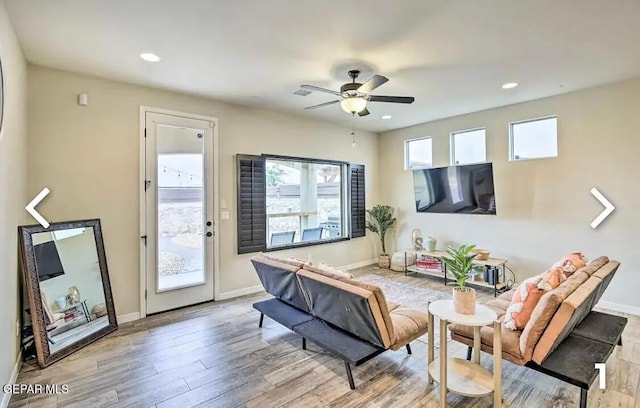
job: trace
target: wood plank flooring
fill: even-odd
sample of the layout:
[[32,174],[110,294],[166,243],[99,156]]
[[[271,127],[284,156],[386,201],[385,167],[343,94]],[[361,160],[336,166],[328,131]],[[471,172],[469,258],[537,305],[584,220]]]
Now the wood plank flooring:
[[[357,389],[349,389],[342,363],[310,342],[306,351],[301,349],[301,338],[266,317],[263,329],[257,327],[259,314],[251,306],[253,302],[269,297],[265,293],[228,301],[211,303],[169,312],[124,325],[116,332],[42,371],[31,365],[24,365],[16,383],[41,384],[67,384],[70,392],[60,395],[13,395],[9,408],[25,407],[50,408],[63,407],[134,407],[145,408],[238,407],[259,408],[282,407],[394,407],[438,407],[438,388],[427,384],[427,345],[418,341],[412,343],[413,355],[407,355],[404,350],[387,352],[353,370]],[[623,335],[624,346],[617,349],[607,364],[607,390],[599,390],[596,383],[590,391],[589,407],[617,407],[640,408],[639,390],[640,374],[640,317],[628,316],[629,323]],[[503,367],[504,407],[577,407],[579,389],[528,369],[504,362]],[[356,271],[357,275],[376,273],[414,285],[449,291],[440,282],[428,277],[415,277],[367,266]],[[492,407],[491,396],[477,399],[462,397],[449,393],[449,407]],[[464,357],[467,348],[454,341],[449,341],[449,354]],[[482,364],[491,369],[492,357],[483,353]],[[493,298],[489,291],[479,291],[483,300]]]

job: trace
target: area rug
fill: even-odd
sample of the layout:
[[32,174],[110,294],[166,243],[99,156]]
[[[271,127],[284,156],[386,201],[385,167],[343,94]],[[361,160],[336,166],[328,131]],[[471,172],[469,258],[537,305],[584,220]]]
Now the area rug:
[[[447,292],[416,286],[409,283],[400,282],[377,274],[368,274],[357,278],[357,280],[366,282],[380,287],[384,293],[387,300],[400,304],[404,306],[428,312],[428,303],[438,300],[452,298],[451,289]],[[440,343],[439,330],[439,324],[437,319],[434,320],[434,345],[437,349]],[[428,344],[428,335],[426,334],[417,339],[417,340]],[[450,332],[447,332],[447,341],[451,340]]]

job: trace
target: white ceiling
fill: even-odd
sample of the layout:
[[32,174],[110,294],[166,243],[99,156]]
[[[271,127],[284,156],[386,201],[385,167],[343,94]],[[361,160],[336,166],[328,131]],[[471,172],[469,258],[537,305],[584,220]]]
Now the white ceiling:
[[[335,89],[348,80],[347,69],[361,68],[365,79],[375,71],[391,79],[373,94],[415,96],[413,105],[369,103],[370,116],[357,119],[357,128],[380,131],[533,99],[640,75],[640,0],[492,0],[482,1],[460,0],[323,0],[319,1],[299,0],[5,0],[28,61],[35,64],[166,89],[202,95],[220,100],[305,115],[348,125],[352,119],[336,105],[313,111],[303,111],[303,107],[332,100],[332,95],[316,93],[303,97],[293,94],[300,84],[311,84]],[[138,54],[150,50],[163,58],[155,64],[142,61]],[[511,90],[500,89],[503,82],[518,81],[520,86]],[[381,120],[382,114],[392,114],[392,120]]]

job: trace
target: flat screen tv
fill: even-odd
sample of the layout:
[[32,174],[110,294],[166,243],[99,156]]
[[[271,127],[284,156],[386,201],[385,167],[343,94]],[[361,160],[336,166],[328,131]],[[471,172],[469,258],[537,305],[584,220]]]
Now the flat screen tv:
[[36,267],[40,281],[44,281],[64,274],[64,270],[60,258],[54,241],[50,241],[45,243],[39,244],[34,246],[34,250],[36,263]]
[[416,208],[417,212],[430,213],[452,213],[467,214],[496,215],[496,207],[492,163],[479,164],[422,169],[413,171],[414,188]]

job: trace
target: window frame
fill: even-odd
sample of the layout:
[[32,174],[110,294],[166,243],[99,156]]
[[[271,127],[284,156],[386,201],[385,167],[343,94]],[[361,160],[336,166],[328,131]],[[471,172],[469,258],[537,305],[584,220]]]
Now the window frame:
[[[450,166],[467,165],[476,164],[487,163],[486,127],[482,126],[484,127],[479,127],[466,129],[455,131],[450,132]],[[480,130],[484,130],[484,148],[485,146],[484,155],[484,160],[482,161],[466,163],[457,164],[455,161],[455,135],[462,134],[470,132],[478,131]]]
[[[550,159],[559,157],[558,133],[558,116],[559,115],[555,114],[548,115],[534,118],[516,121],[513,121],[508,124],[509,144],[509,162],[516,162],[534,160],[539,160]],[[556,147],[556,155],[554,156],[535,157],[529,158],[520,158],[516,159],[514,149],[514,134],[513,130],[515,125],[523,124],[528,123],[546,120],[549,119],[556,119],[556,135],[555,139]]]
[[[420,137],[404,140],[404,170],[406,171],[421,170],[419,169],[434,168],[433,157],[433,136],[423,136]],[[419,141],[422,140],[431,140],[431,162],[430,166],[422,166],[414,167],[410,166],[409,161],[409,144],[412,142]]]
[[[349,174],[350,163],[345,161],[333,160],[326,160],[322,159],[270,154],[261,154],[265,167],[268,160],[293,161],[317,164],[324,164],[340,166],[341,170],[340,204],[341,212],[341,223],[342,227],[341,236],[337,238],[314,241],[302,241],[285,245],[269,246],[269,237],[265,235],[265,247],[263,252],[270,252],[296,248],[327,244],[351,240],[351,228],[350,219],[351,215],[349,186],[348,183],[350,179]],[[269,221],[268,212],[265,211],[266,217],[265,219],[266,225]],[[265,205],[267,200],[266,191],[266,176],[265,179]],[[268,225],[265,226],[265,231],[268,232]]]

